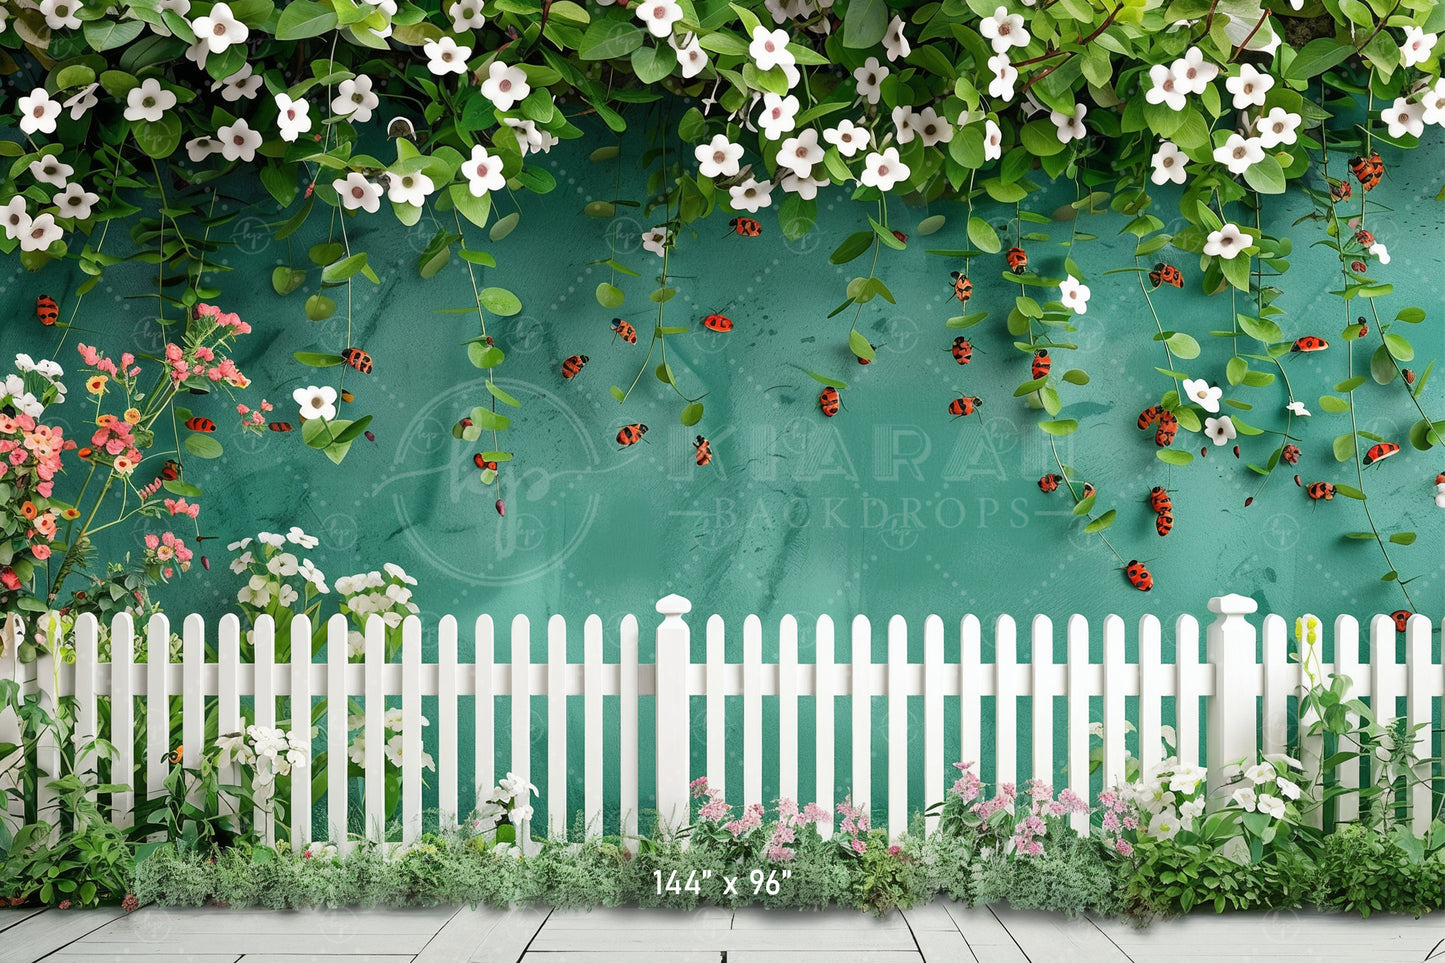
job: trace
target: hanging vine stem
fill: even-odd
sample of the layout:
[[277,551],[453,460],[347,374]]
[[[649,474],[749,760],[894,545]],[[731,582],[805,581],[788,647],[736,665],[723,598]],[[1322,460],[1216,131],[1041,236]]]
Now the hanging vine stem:
[[[1264,311],[1263,294],[1263,257],[1255,261],[1256,266],[1254,270],[1257,313],[1262,320]],[[1285,385],[1289,404],[1293,404],[1295,400],[1288,374],[1276,355],[1269,354],[1271,361],[1277,369]],[[1246,507],[1259,496],[1278,465],[1278,457],[1271,455],[1275,460],[1274,465],[1267,471],[1253,494],[1248,496],[1245,503]],[[1294,418],[1294,411],[1286,405],[1286,424],[1282,434],[1283,440],[1279,457],[1282,457],[1283,445],[1288,443],[1292,438],[1291,431]],[[1256,229],[1262,232],[1260,199],[1256,193],[1255,215]],[[1237,312],[1233,319],[1233,330],[1234,356],[1239,357],[1237,346],[1238,330],[1238,317]]]
[[[868,277],[860,291],[872,291],[872,282],[876,274],[876,268],[881,250],[882,240],[875,230],[873,242],[873,256]],[[851,345],[852,336],[860,319],[863,306],[867,301],[855,299],[857,306],[854,317],[850,326],[849,339]],[[879,222],[885,230],[889,230],[886,212],[886,200],[881,196],[879,202]],[[967,264],[965,264],[965,276],[967,269]]]
[[[492,346],[491,339],[487,332],[485,313],[480,297],[480,291],[475,276],[473,263],[469,258],[461,258],[467,266],[469,279],[478,313],[481,335],[488,346]],[[463,227],[455,207],[452,208],[457,232],[462,239],[462,250],[466,251]],[[496,426],[491,429],[493,438],[492,450],[500,451]],[[493,367],[487,367],[486,372],[488,386],[493,385]],[[491,398],[491,411],[495,416],[497,396],[489,390]],[[498,493],[500,497],[501,489],[499,479]]]

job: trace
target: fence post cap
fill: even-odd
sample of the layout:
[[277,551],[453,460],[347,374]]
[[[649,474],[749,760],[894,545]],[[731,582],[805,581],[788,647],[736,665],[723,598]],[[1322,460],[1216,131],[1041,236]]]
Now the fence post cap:
[[1208,605],[1209,610],[1224,616],[1239,616],[1251,614],[1258,610],[1258,602],[1251,598],[1233,593],[1221,597],[1214,597],[1209,600]]
[[691,603],[688,599],[676,594],[670,594],[659,601],[656,606],[656,610],[667,618],[675,618],[690,612],[692,607]]

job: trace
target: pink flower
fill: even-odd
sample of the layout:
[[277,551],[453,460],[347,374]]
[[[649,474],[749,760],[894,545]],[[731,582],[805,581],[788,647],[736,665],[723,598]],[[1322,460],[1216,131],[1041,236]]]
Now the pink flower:
[[160,539],[154,534],[145,534],[144,541],[147,548],[152,550],[157,549],[160,543]]
[[1102,828],[1107,831],[1113,832],[1118,830],[1120,826],[1120,820],[1116,813],[1110,810],[1104,812],[1102,820]]
[[789,861],[793,859],[795,855],[793,851],[783,846],[771,846],[768,851],[768,858],[773,861],[780,862]]
[[899,846],[895,845],[891,845],[888,850],[888,854],[895,857],[899,855],[901,851]]
[[730,815],[731,808],[721,797],[716,797],[699,809],[699,818],[717,823]]
[[182,348],[172,343],[168,343],[165,348],[165,359],[169,362],[174,362],[182,360],[183,356]]
[[33,555],[37,560],[44,561],[50,557],[52,550],[48,544],[44,543],[37,543],[30,548]]
[[1122,819],[1124,828],[1128,830],[1136,830],[1138,826],[1138,821],[1136,817],[1128,816]]
[[6,566],[0,569],[0,584],[2,584],[8,589],[13,591],[19,589],[21,585],[20,580],[11,566]]
[[809,802],[804,808],[799,818],[799,822],[804,825],[812,823],[825,823],[831,821],[831,815],[814,802]]
[[[708,795],[708,786],[706,776],[702,776],[690,783],[689,788],[691,794],[693,798],[699,798]],[[238,410],[240,414],[246,414],[247,410],[244,406],[238,406]]]
[[80,354],[85,365],[92,367],[96,365],[100,357],[99,352],[93,347],[82,344],[77,345],[77,349]]
[[858,839],[854,839],[851,843],[851,847],[855,853],[861,854],[865,852],[867,848],[867,844],[862,840]]
[[1121,838],[1115,841],[1115,848],[1118,853],[1123,856],[1128,857],[1133,854],[1133,847],[1128,841]]

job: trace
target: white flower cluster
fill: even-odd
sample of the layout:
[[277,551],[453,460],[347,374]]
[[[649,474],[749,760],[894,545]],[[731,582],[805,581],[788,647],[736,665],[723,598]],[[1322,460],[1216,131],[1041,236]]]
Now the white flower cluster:
[[1128,783],[1118,790],[1120,797],[1138,806],[1141,812],[1150,816],[1147,826],[1141,817],[1139,830],[1157,838],[1171,838],[1182,829],[1188,829],[1204,810],[1203,792],[1207,777],[1206,767],[1182,765],[1176,758],[1169,758],[1156,765],[1150,773],[1139,781]]
[[[410,587],[416,585],[416,579],[408,575],[398,564],[386,563],[382,570],[340,577],[335,582],[335,589],[343,596],[342,611],[353,615],[363,625],[368,615],[379,615],[389,628],[396,628],[407,614],[418,614],[419,608],[412,600],[413,593]],[[364,639],[360,632],[352,632],[349,638],[352,656],[364,653]]]
[[251,725],[242,733],[234,733],[220,736],[216,742],[220,749],[216,765],[224,767],[233,762],[243,766],[254,767],[254,786],[269,786],[277,777],[291,774],[293,770],[306,768],[310,750],[309,741],[295,731]]
[[[401,732],[403,727],[403,710],[399,708],[386,709],[384,716],[384,726],[389,735],[383,748],[387,763],[401,769],[405,756]],[[350,736],[348,747],[348,757],[354,764],[364,767],[366,762],[365,727],[366,717],[362,714],[348,715],[347,726]],[[434,757],[424,751],[421,755],[421,768],[434,771],[436,767]],[[420,724],[424,727],[429,726],[429,720],[422,716]]]
[[[304,549],[315,548],[320,540],[306,533],[298,526],[292,526],[286,535],[261,531],[254,540],[248,537],[232,543],[228,547],[231,552],[240,552],[232,561],[230,567],[233,573],[240,574],[248,570],[252,572],[250,579],[237,593],[239,603],[264,610],[274,601],[287,608],[300,599],[302,594],[285,580],[299,574],[308,594],[329,592],[324,573],[307,558],[298,558],[296,554],[282,550],[289,544]],[[250,546],[260,542],[260,559]]]
[[1231,792],[1230,800],[1246,812],[1261,812],[1277,820],[1285,816],[1287,802],[1299,799],[1301,795],[1301,787],[1288,776],[1288,771],[1281,772],[1280,768],[1287,765],[1299,770],[1301,763],[1287,756],[1270,756],[1263,762],[1251,766],[1243,771],[1241,779],[1249,784],[1243,785]]
[[510,822],[515,825],[532,818],[534,811],[529,798],[539,794],[538,788],[509,771],[496,787],[490,790],[479,807],[473,825],[474,831],[483,832],[494,828],[502,815],[506,814]]
[[56,362],[46,359],[36,362],[28,354],[20,353],[15,356],[14,364],[16,372],[6,376],[0,384],[0,405],[8,405],[33,418],[40,418],[48,405],[63,403],[65,399],[66,387],[60,380],[63,374],[61,366]]

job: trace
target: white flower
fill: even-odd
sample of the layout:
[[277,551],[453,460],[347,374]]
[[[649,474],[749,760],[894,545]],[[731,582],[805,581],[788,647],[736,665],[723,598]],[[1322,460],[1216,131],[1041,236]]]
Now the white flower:
[[[318,418],[325,420],[330,420],[336,417],[335,403],[337,399],[337,389],[329,386],[309,386],[293,390],[293,399],[299,407],[301,419]],[[266,541],[263,533],[261,540]]]
[[[362,632],[355,630],[348,631],[347,642],[347,649],[348,657],[359,657],[364,656],[365,650],[365,637]],[[358,727],[355,725],[349,725],[349,728],[354,729]]]
[[1219,230],[1211,231],[1207,237],[1203,250],[1204,255],[1218,256],[1230,261],[1247,247],[1250,242],[1242,233],[1239,227],[1232,223],[1227,223]]
[[463,163],[461,170],[467,179],[470,193],[475,197],[481,197],[492,191],[502,190],[505,186],[505,179],[502,173],[503,162],[499,158],[489,155],[482,145],[473,145],[470,159]]
[[729,177],[737,175],[740,169],[739,162],[744,150],[743,146],[731,142],[725,134],[715,134],[708,144],[700,144],[695,147],[694,154],[699,163],[699,174],[708,177]]
[[1155,815],[1150,823],[1148,831],[1151,836],[1161,839],[1168,839],[1176,836],[1181,827],[1179,819],[1173,807],[1168,807]]
[[987,59],[987,65],[994,74],[989,83],[988,92],[991,97],[1009,101],[1015,96],[1015,85],[1018,78],[1018,70],[1010,64],[1007,53],[999,53]]
[[53,133],[56,129],[56,120],[62,108],[60,103],[51,99],[43,87],[37,87],[28,95],[22,96],[18,99],[19,119],[18,124],[22,132],[28,135],[38,133]]
[[1173,111],[1183,111],[1186,105],[1186,98],[1173,71],[1162,63],[1151,66],[1149,73],[1151,86],[1144,96],[1147,102],[1153,104],[1163,104]]
[[1060,284],[1061,302],[1077,314],[1085,314],[1091,294],[1091,289],[1070,274]]
[[785,139],[780,146],[776,159],[777,164],[794,172],[800,177],[808,177],[814,165],[822,161],[825,150],[818,144],[818,131],[813,128],[806,128],[796,136]]
[[814,178],[811,174],[801,177],[796,173],[789,171],[780,178],[779,185],[784,192],[798,194],[803,200],[810,200],[815,199],[819,188],[830,182],[825,179]]
[[224,159],[232,161],[237,160],[248,162],[254,159],[256,150],[261,146],[263,139],[261,133],[250,128],[245,118],[239,118],[234,124],[220,127],[217,132],[217,138],[220,143],[220,151]]
[[[256,539],[263,544],[275,548],[283,548],[287,541],[286,536],[281,534],[268,532],[259,532]],[[320,389],[311,388],[306,390],[315,391]],[[296,402],[301,403],[301,399],[298,397]],[[297,393],[293,393],[294,398]]]
[[306,549],[315,548],[319,543],[319,538],[309,535],[300,526],[292,526],[285,536],[286,541]]
[[1310,413],[1305,407],[1303,402],[1299,401],[1293,401],[1286,406],[1287,410],[1297,417],[1310,417]]
[[674,35],[669,37],[669,44],[676,52],[681,74],[686,80],[698,75],[708,66],[710,62],[696,34],[688,33],[686,43],[679,45],[678,38]]
[[273,556],[267,563],[267,569],[271,574],[284,578],[297,574],[299,570],[299,561],[294,554],[287,552],[281,552]]
[[1276,819],[1282,818],[1285,813],[1285,803],[1281,797],[1273,795],[1261,795],[1258,800],[1258,811],[1265,813]]
[[483,4],[482,0],[458,0],[448,7],[448,13],[452,20],[454,31],[459,34],[471,29],[479,29],[485,26],[486,21],[482,11]]
[[220,88],[223,98],[230,103],[243,98],[250,100],[255,98],[262,85],[262,77],[254,73],[251,63],[246,63],[235,73],[219,81],[213,82],[210,88],[214,91]]
[[162,120],[165,112],[177,104],[176,93],[162,87],[157,78],[149,77],[127,93],[127,106],[124,112],[125,120],[156,122]]
[[1001,130],[992,118],[985,120],[984,160],[998,160],[1001,156],[1001,141],[1002,137]]
[[1203,54],[1199,47],[1193,45],[1186,52],[1183,58],[1174,61],[1170,68],[1174,75],[1176,88],[1187,94],[1202,94],[1207,85],[1216,77],[1219,71],[1218,66],[1203,59]]
[[1102,722],[1091,722],[1088,727],[1088,731],[1091,737],[1096,737],[1102,739],[1104,735],[1104,727]]
[[325,581],[324,573],[317,569],[309,559],[304,559],[298,569],[298,573],[315,587],[318,592],[325,593],[329,591]]
[[488,79],[481,84],[481,92],[493,103],[497,110],[504,111],[510,110],[518,102],[526,98],[531,89],[527,81],[525,72],[519,67],[506,65],[500,61],[493,61],[488,70]]
[[903,105],[892,108],[891,117],[896,133],[896,139],[899,144],[905,144],[911,142],[916,137],[916,131],[913,125],[915,114],[911,107]]
[[748,177],[745,181],[729,188],[730,204],[734,210],[756,213],[760,208],[770,206],[772,185],[768,179],[760,182],[753,177]]
[[1388,126],[1389,136],[1399,138],[1408,134],[1418,137],[1424,132],[1424,108],[1421,104],[1407,102],[1404,97],[1397,97],[1390,107],[1381,111],[1381,118]]
[[78,29],[83,25],[75,13],[81,6],[80,0],[40,0],[38,6],[51,30],[70,29]]
[[452,37],[444,36],[438,40],[425,42],[422,49],[428,60],[428,69],[433,75],[443,76],[449,73],[465,74],[467,70],[467,61],[472,51],[472,47],[459,45]]
[[559,142],[559,138],[547,131],[538,129],[534,121],[515,117],[503,117],[502,120],[508,127],[512,128],[523,156],[537,152],[549,153],[551,148]]
[[1230,135],[1224,144],[1213,151],[1213,157],[1216,162],[1225,164],[1232,174],[1241,174],[1251,166],[1263,160],[1264,154],[1260,139],[1256,137],[1246,138],[1237,132]]
[[283,607],[289,608],[293,603],[299,599],[299,594],[293,587],[288,584],[282,584],[277,592],[277,601]]
[[419,172],[388,175],[387,197],[391,202],[399,204],[409,204],[420,208],[427,197],[434,193],[436,187],[430,177]]
[[230,568],[233,574],[239,574],[247,569],[250,564],[254,561],[254,557],[252,553],[248,551],[240,555],[230,563]]
[[1297,784],[1283,776],[1276,777],[1276,784],[1283,797],[1293,800],[1301,797],[1301,789]]
[[365,730],[364,728],[356,732],[348,748],[348,756],[351,762],[359,766],[364,766],[366,757],[365,742]]
[[206,62],[210,52],[208,44],[205,39],[198,39],[188,47],[185,53],[186,58],[190,60],[196,64],[198,68],[205,69]]
[[1233,107],[1241,110],[1251,106],[1264,106],[1267,92],[1274,86],[1274,78],[1268,74],[1259,72],[1254,66],[1248,63],[1241,63],[1239,75],[1226,78],[1225,85],[1228,91],[1233,94]]
[[865,158],[865,168],[860,177],[862,185],[875,187],[884,192],[891,190],[896,184],[907,180],[911,173],[910,168],[902,162],[895,147],[890,146],[882,152],[870,152]]
[[1014,46],[1022,47],[1027,45],[1031,38],[1024,24],[1024,18],[1018,14],[1009,14],[1006,7],[998,5],[993,16],[984,18],[980,26],[980,32],[983,37],[990,40],[995,53],[1004,53]]
[[192,25],[197,40],[205,42],[210,53],[219,54],[235,43],[242,43],[247,39],[248,28],[234,17],[228,3],[220,2],[214,5],[209,15],[195,18]]
[[1201,815],[1204,809],[1204,801],[1200,799],[1188,801],[1182,804],[1179,809],[1179,815],[1182,823],[1190,823]]
[[232,733],[218,736],[215,743],[220,751],[216,759],[217,766],[224,768],[230,765],[232,761],[245,765],[250,765],[254,760],[254,756],[241,733]]
[[642,21],[652,35],[659,38],[671,36],[674,24],[683,17],[683,12],[675,0],[647,0],[649,2],[638,4],[635,10],[636,17]]
[[191,162],[198,163],[210,155],[221,151],[222,146],[218,140],[208,136],[201,136],[188,141],[185,146]]
[[904,24],[900,17],[895,16],[890,23],[883,39],[887,60],[892,61],[907,57],[912,50],[904,32]]
[[68,183],[68,179],[74,172],[74,168],[69,165],[59,161],[54,155],[48,155],[40,159],[32,162],[28,166],[28,170],[37,182],[49,184],[58,188],[64,188]]
[[303,98],[293,99],[285,93],[276,93],[275,98],[278,114],[277,122],[282,139],[288,142],[294,142],[300,134],[311,130],[312,122],[309,112],[309,103]]
[[390,562],[383,564],[383,569],[387,575],[406,584],[413,585],[417,585],[417,580],[413,577],[409,576],[401,566]]
[[777,140],[784,134],[792,131],[795,126],[795,118],[800,106],[798,98],[791,94],[785,97],[769,92],[763,96],[763,108],[757,119],[757,124],[764,132],[766,139]]
[[1402,67],[1410,67],[1415,66],[1429,59],[1438,39],[1436,34],[1425,34],[1422,27],[1412,26],[1405,26],[1405,39],[1400,48],[1400,59]]
[[1236,429],[1229,415],[1224,415],[1218,418],[1205,418],[1205,434],[1211,438],[1216,446],[1223,445],[1237,437]]
[[851,157],[867,146],[869,135],[867,129],[855,125],[853,121],[848,119],[844,119],[839,121],[836,127],[825,130],[823,134],[824,140],[836,147],[843,157]]
[[71,217],[81,220],[90,218],[93,206],[98,202],[98,195],[92,192],[86,191],[81,183],[75,182],[69,184],[63,192],[56,195],[53,201],[59,209],[61,216]]
[[1066,144],[1074,140],[1082,140],[1086,135],[1086,130],[1083,119],[1087,111],[1086,105],[1080,103],[1075,106],[1072,115],[1055,110],[1051,111],[1050,119],[1057,129],[1057,136],[1060,142]]
[[1162,140],[1158,149],[1151,159],[1151,163],[1154,169],[1150,179],[1156,186],[1168,183],[1183,184],[1187,177],[1185,167],[1188,159],[1171,140]]
[[1199,405],[1207,412],[1216,413],[1220,410],[1220,399],[1222,395],[1222,389],[1217,386],[1211,386],[1203,379],[1191,379],[1185,378],[1183,382],[1183,391],[1188,400]]
[[1376,257],[1382,265],[1390,263],[1390,257],[1386,247],[1383,243],[1377,242],[1369,246],[1368,252]]
[[[16,195],[1,209],[0,218],[3,222],[5,233],[11,239],[15,239],[30,229],[32,219],[28,213],[26,201],[23,195]],[[20,385],[23,389],[23,380]]]
[[1231,799],[1247,812],[1253,812],[1257,808],[1258,800],[1255,791],[1252,787],[1242,787],[1232,792]]
[[788,34],[782,29],[770,31],[760,24],[753,29],[748,54],[758,69],[765,71],[782,64],[795,65],[796,59],[792,52],[787,50]]
[[42,213],[32,220],[28,230],[19,235],[21,251],[42,251],[48,249],[51,244],[63,237],[63,231],[56,223],[54,217],[51,213]]
[[349,117],[352,121],[360,123],[369,121],[375,108],[380,104],[379,98],[373,91],[373,80],[365,74],[341,81],[337,86],[337,95],[332,99],[331,108],[336,115]]
[[1266,114],[1261,116],[1256,124],[1261,147],[1269,149],[1281,144],[1292,145],[1297,142],[1297,130],[1302,121],[1301,116],[1288,111],[1281,107],[1274,107]]
[[65,101],[62,106],[69,109],[71,120],[79,120],[87,111],[98,103],[98,99],[95,95],[95,91],[99,86],[99,82],[94,82],[82,88]]
[[938,115],[932,106],[927,106],[921,111],[916,113],[913,118],[913,126],[925,147],[930,147],[938,144],[951,142],[954,134],[954,127]]
[[890,74],[890,69],[886,66],[880,64],[876,57],[868,57],[862,65],[853,71],[858,95],[871,104],[877,104],[880,96],[880,83]]
[[1434,124],[1445,126],[1445,77],[1436,80],[1434,85],[1421,93],[1419,102],[1422,108],[1421,120],[1425,124]]
[[659,256],[664,256],[667,237],[667,230],[665,226],[656,226],[641,234],[643,248]]

